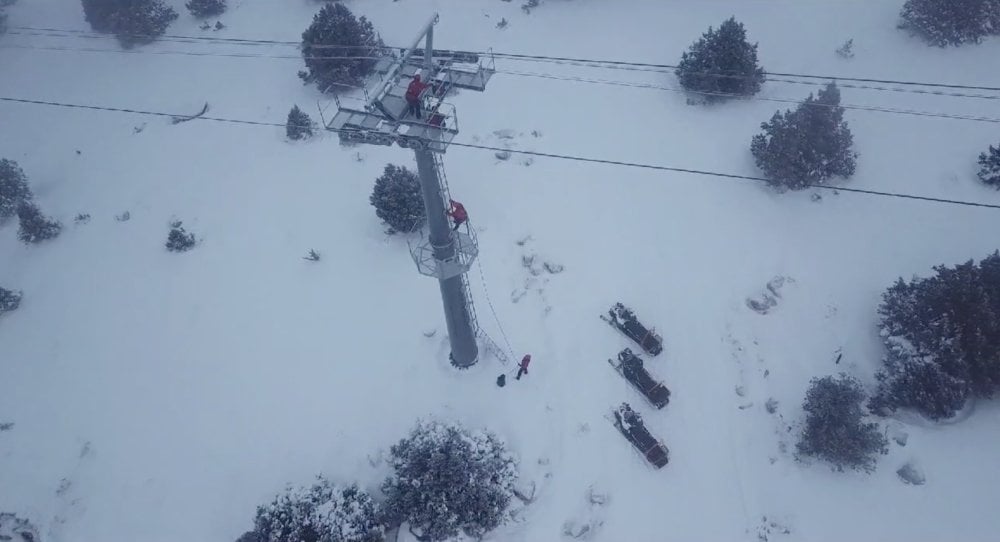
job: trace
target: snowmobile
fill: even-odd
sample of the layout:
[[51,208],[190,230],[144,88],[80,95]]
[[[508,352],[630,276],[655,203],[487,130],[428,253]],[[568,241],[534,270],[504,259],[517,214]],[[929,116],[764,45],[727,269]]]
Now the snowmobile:
[[651,329],[646,328],[637,318],[632,310],[621,303],[616,303],[608,312],[607,316],[601,315],[601,319],[634,341],[646,352],[654,356],[658,355],[663,350],[662,338]]
[[607,359],[610,365],[648,400],[650,404],[660,410],[669,403],[670,391],[663,383],[653,379],[644,366],[643,360],[633,353],[630,349],[626,348],[619,353],[617,360]]
[[629,404],[624,402],[612,413],[614,417],[613,423],[622,435],[631,442],[634,448],[639,451],[648,462],[658,469],[666,465],[669,460],[669,450],[663,443],[655,438],[648,432],[640,415],[632,409]]

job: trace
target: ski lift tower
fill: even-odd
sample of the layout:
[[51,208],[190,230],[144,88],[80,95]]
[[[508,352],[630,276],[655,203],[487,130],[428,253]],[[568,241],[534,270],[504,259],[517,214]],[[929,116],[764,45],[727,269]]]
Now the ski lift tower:
[[[409,48],[385,54],[375,64],[375,74],[365,88],[363,105],[349,107],[337,98],[338,112],[325,127],[339,134],[341,141],[389,146],[394,144],[414,150],[427,217],[429,233],[418,245],[411,245],[411,254],[421,274],[438,278],[451,348],[451,362],[462,369],[477,363],[479,350],[476,340],[479,330],[466,276],[479,252],[474,231],[466,226],[465,231],[453,231],[446,214],[451,202],[441,156],[458,133],[458,120],[454,107],[442,100],[453,89],[483,91],[495,70],[493,59],[486,66],[476,54],[433,50],[433,28],[440,18],[436,12],[425,25]],[[423,82],[432,84],[421,96],[423,111],[419,119],[410,113],[405,94],[413,77],[419,74]]]

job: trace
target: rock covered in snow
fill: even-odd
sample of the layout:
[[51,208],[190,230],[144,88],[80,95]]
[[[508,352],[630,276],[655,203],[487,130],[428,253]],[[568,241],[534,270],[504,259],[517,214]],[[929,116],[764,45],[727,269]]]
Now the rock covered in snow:
[[926,479],[922,471],[910,462],[908,462],[896,471],[897,474],[904,483],[912,485],[922,485],[925,483]]
[[6,541],[25,542],[41,542],[38,529],[28,520],[11,513],[0,512],[0,540]]

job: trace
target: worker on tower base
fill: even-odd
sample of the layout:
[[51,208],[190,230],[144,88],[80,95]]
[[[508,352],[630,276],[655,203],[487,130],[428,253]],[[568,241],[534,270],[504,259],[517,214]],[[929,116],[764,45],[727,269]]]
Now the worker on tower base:
[[450,208],[446,214],[452,218],[454,222],[453,231],[457,231],[460,226],[468,220],[468,214],[464,206],[459,202],[450,199]]
[[408,105],[407,113],[412,113],[417,119],[421,119],[421,93],[430,86],[430,84],[422,83],[420,74],[416,74],[410,83],[405,94],[405,98]]
[[519,369],[516,376],[516,380],[520,379],[522,375],[526,375],[528,372],[528,366],[531,360],[530,354],[526,354],[522,359],[519,366]]

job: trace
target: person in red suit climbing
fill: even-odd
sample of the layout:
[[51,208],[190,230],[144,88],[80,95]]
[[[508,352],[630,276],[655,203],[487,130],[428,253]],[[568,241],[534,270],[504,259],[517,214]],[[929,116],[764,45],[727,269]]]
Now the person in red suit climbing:
[[468,213],[461,203],[450,199],[450,204],[451,206],[447,213],[454,221],[453,231],[457,231],[460,226],[468,220]]
[[408,105],[407,113],[412,113],[417,119],[421,119],[421,93],[430,86],[430,84],[422,83],[420,74],[416,74],[408,86],[405,94],[405,98]]
[[526,354],[522,359],[520,363],[518,372],[516,376],[516,380],[520,379],[522,375],[526,375],[528,372],[528,366],[531,360],[530,354]]

